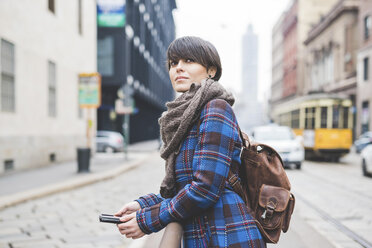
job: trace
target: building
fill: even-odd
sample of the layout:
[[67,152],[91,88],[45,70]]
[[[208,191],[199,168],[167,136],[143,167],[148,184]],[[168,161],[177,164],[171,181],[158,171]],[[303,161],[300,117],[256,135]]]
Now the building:
[[[281,25],[283,34],[281,45],[283,51],[282,66],[280,66],[276,60],[275,65],[283,70],[283,79],[281,85],[281,96],[278,100],[278,94],[272,92],[272,96],[277,97],[276,100],[270,99],[271,103],[275,101],[276,103],[271,105],[271,117],[275,122],[279,122],[278,117],[275,113],[275,109],[284,107],[297,97],[304,95],[304,82],[305,52],[306,52],[304,43],[310,30],[331,8],[335,4],[337,0],[293,0],[285,12],[283,17],[282,15],[275,25],[276,29]],[[276,71],[276,75],[280,74],[277,69]],[[279,35],[274,35],[273,39],[277,37]],[[275,90],[276,88],[272,86],[272,90]],[[279,32],[275,30],[276,34]]]
[[243,36],[242,51],[242,63],[243,67],[242,74],[242,87],[245,94],[247,98],[251,99],[255,102],[257,102],[258,98],[257,94],[258,90],[258,82],[257,78],[258,72],[258,36],[254,32],[252,24],[249,24],[246,32]]
[[361,0],[359,13],[358,28],[358,32],[357,36],[360,40],[361,45],[357,55],[357,104],[356,102],[357,109],[356,130],[357,136],[367,131],[372,131],[372,105],[371,107],[372,101],[372,73],[371,75],[372,67],[371,63],[372,57],[372,2],[369,0]]
[[[98,18],[105,13],[109,7],[113,10],[112,22],[98,24],[98,70],[102,76],[102,104],[98,111],[98,130],[111,130],[125,133],[123,127],[127,126],[124,115],[120,115],[115,107],[116,101],[124,101],[126,105],[133,105],[128,99],[134,99],[134,112],[130,115],[129,128],[130,132],[128,137],[131,143],[139,141],[158,138],[159,134],[158,118],[165,109],[165,103],[173,99],[174,94],[165,65],[166,57],[166,50],[171,41],[175,39],[175,26],[172,12],[176,7],[175,0],[124,0],[115,2],[117,6],[112,6],[113,1],[97,1]],[[124,17],[119,19],[124,21],[115,22],[117,13]],[[121,91],[125,99],[120,98]]]
[[262,125],[264,120],[263,114],[263,108],[261,104],[258,99],[258,36],[254,33],[253,26],[250,24],[247,29],[246,33],[243,35],[242,46],[242,90],[239,97],[235,108],[239,121],[240,125],[243,130],[248,130],[253,127],[258,125]]
[[[5,0],[0,2],[0,71],[0,174],[11,169],[21,169],[45,165],[54,162],[74,159],[76,155],[76,147],[81,146],[86,146],[86,111],[79,108],[78,99],[78,73],[96,72],[96,7],[94,2],[88,0],[70,1],[31,1],[23,0],[17,1]],[[93,112],[91,118],[96,119]]]
[[[358,22],[359,0],[340,0],[310,31],[307,38],[304,43],[306,46],[306,55],[305,82],[304,91],[306,95],[315,92],[328,93],[333,94],[335,93],[347,96],[353,102],[353,107],[350,111],[355,109],[357,89],[357,78],[356,74],[357,62],[357,52],[359,47]],[[355,123],[355,117],[353,122]]]
[[284,73],[283,62],[283,54],[284,50],[283,45],[283,24],[285,13],[285,11],[281,16],[278,21],[275,25],[272,31],[272,77],[271,92],[270,105],[274,105],[278,103],[282,97],[283,87],[283,77]]

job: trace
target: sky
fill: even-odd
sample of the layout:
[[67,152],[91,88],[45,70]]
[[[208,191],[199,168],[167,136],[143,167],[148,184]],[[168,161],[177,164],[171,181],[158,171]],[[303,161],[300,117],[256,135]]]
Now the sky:
[[223,71],[220,81],[225,87],[236,93],[241,91],[242,69],[242,40],[243,34],[247,31],[249,23],[253,25],[253,30],[258,36],[259,49],[258,56],[258,89],[259,99],[263,100],[268,97],[271,80],[271,35],[272,29],[282,13],[288,8],[291,0],[218,0],[176,0],[177,5],[177,9],[173,11],[176,25],[176,38],[187,35],[198,36],[209,41],[215,45],[220,55]]

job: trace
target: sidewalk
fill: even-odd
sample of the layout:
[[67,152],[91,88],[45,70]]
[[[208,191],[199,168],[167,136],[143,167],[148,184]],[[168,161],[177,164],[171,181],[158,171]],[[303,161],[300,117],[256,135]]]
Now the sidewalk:
[[30,200],[49,195],[55,193],[73,189],[114,177],[142,163],[148,157],[152,154],[158,152],[158,140],[151,140],[130,145],[128,151],[128,160],[125,160],[125,153],[115,153],[109,154],[101,153],[97,153],[91,158],[90,165],[90,173],[77,173],[77,161],[73,161],[54,164],[44,167],[22,171],[11,172],[0,176],[0,210],[4,208]]

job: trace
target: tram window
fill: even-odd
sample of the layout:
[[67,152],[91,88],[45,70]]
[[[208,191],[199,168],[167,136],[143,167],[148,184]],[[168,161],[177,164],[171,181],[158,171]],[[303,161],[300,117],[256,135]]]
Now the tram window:
[[327,113],[328,107],[321,107],[321,128],[327,128]]
[[315,125],[315,107],[311,108],[306,108],[305,111],[305,128],[308,129],[314,129]]
[[338,105],[334,105],[333,108],[332,128],[338,128],[339,126],[339,107]]
[[347,107],[343,107],[343,128],[348,128],[348,124],[349,108]]
[[292,117],[291,120],[291,127],[297,129],[299,128],[299,110],[295,110],[291,112]]

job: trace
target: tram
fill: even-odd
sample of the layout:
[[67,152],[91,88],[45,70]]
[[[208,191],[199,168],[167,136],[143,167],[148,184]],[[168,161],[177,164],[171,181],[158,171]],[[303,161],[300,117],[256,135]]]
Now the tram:
[[325,94],[315,94],[298,98],[293,100],[284,106],[276,108],[273,114],[275,122],[291,127],[296,134],[302,136],[305,150],[305,158],[310,159],[316,157],[334,161],[338,161],[340,157],[348,153],[352,145],[352,132],[353,124],[352,101],[345,96]]

